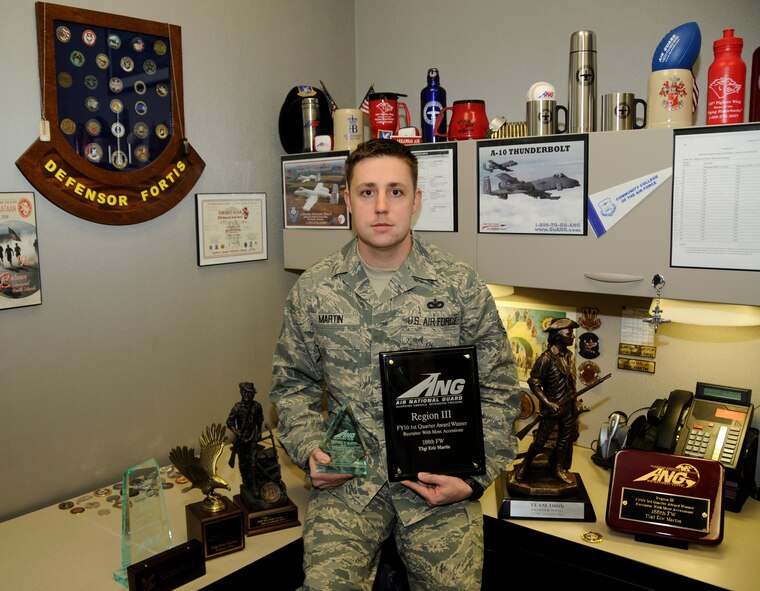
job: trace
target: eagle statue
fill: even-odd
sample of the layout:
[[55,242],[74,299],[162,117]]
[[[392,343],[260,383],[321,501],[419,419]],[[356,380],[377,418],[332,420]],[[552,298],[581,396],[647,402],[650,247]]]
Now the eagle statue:
[[177,470],[190,481],[191,486],[186,488],[183,493],[197,487],[206,497],[203,503],[203,509],[208,512],[216,512],[226,509],[224,498],[215,493],[215,489],[224,488],[231,491],[230,484],[216,474],[217,461],[228,441],[225,435],[225,426],[216,423],[207,427],[199,437],[200,449],[200,457],[196,457],[194,448],[189,448],[185,446],[175,447],[169,453],[170,460]]

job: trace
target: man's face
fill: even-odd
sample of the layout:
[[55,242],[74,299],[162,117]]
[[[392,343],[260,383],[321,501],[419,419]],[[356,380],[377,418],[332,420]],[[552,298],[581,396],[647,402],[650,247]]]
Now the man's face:
[[358,163],[353,170],[351,185],[346,191],[345,197],[348,208],[353,217],[353,224],[358,234],[360,254],[368,264],[383,263],[377,266],[389,267],[396,263],[401,264],[408,254],[411,247],[410,233],[412,217],[418,210],[421,200],[421,189],[414,189],[411,171],[406,161],[390,156],[368,158]]
[[569,346],[573,344],[574,340],[574,333],[572,328],[566,328],[558,331],[557,336],[557,340],[565,346]]

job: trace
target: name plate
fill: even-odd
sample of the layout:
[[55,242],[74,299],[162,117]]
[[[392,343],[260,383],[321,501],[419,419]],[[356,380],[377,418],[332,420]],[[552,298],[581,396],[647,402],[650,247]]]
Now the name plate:
[[636,450],[621,450],[615,457],[607,509],[606,521],[611,528],[635,534],[645,539],[652,538],[673,541],[718,544],[723,540],[723,505],[724,467],[717,461]]
[[458,476],[485,474],[485,455],[483,438],[476,350],[474,346],[451,347],[380,353],[380,362],[389,481],[398,481],[417,478],[419,471]]
[[503,471],[497,483],[497,496],[502,498],[498,513],[500,519],[526,519],[572,521],[596,521],[596,515],[580,474],[573,473],[576,484],[576,489],[573,493],[560,496],[521,495],[509,490],[509,483],[513,476],[513,472]]

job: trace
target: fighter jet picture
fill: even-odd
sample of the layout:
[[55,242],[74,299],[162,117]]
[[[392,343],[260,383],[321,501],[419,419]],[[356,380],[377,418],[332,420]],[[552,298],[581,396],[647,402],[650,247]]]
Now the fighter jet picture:
[[502,163],[498,163],[492,160],[488,160],[487,162],[483,164],[483,168],[489,172],[493,172],[495,169],[499,169],[505,172],[510,172],[513,170],[509,167],[519,164],[516,161],[512,160]]
[[312,181],[314,182],[318,182],[321,180],[321,176],[320,172],[315,174],[307,175],[299,175],[297,178],[297,182],[303,183]]
[[484,177],[483,182],[482,192],[486,194],[495,195],[502,199],[507,199],[510,194],[521,193],[541,199],[559,199],[561,195],[554,195],[550,191],[561,191],[566,189],[580,186],[580,182],[561,173],[555,174],[549,177],[540,178],[532,181],[521,181],[515,177],[505,173],[495,175],[499,178],[498,186],[494,187],[490,177]]
[[333,185],[332,191],[328,190],[320,181],[313,190],[306,187],[300,187],[294,191],[295,195],[306,197],[306,201],[302,207],[303,211],[311,211],[311,210],[320,198],[329,198],[330,204],[335,204],[339,203],[339,193],[337,184]]

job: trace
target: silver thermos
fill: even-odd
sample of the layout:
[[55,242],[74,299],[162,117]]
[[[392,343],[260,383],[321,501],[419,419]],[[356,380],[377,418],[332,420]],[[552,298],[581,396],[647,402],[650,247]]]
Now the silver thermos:
[[570,42],[568,99],[567,107],[568,111],[568,133],[583,133],[595,131],[596,126],[596,98],[597,94],[596,73],[596,40],[594,31],[578,31],[572,34]]
[[319,123],[320,113],[319,102],[317,98],[303,98],[302,103],[303,142],[303,152],[311,152],[315,151],[314,139],[319,134]]

